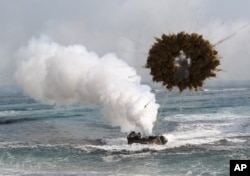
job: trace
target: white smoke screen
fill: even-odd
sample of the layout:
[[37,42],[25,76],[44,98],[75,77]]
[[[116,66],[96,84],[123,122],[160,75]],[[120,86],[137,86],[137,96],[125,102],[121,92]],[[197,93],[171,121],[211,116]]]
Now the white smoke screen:
[[36,100],[42,101],[47,103],[64,104],[62,105],[78,102],[89,105],[98,103],[102,104],[103,117],[107,120],[114,126],[119,126],[122,132],[128,132],[132,130],[140,131],[146,134],[151,134],[155,120],[156,121],[159,105],[155,103],[155,96],[152,92],[149,86],[140,84],[141,78],[137,74],[135,70],[123,61],[117,58],[115,54],[110,53],[100,57],[93,52],[89,52],[84,46],[80,45],[62,46],[52,41],[47,37],[43,36],[38,39],[34,38],[30,40],[29,44],[21,49],[19,53],[20,60],[15,73],[15,78],[22,87],[26,93]]

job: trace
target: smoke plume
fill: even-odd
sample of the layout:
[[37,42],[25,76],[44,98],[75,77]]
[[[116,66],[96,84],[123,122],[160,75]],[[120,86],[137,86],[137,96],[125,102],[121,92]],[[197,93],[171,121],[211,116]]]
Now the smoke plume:
[[151,134],[157,116],[157,112],[159,105],[155,103],[155,96],[152,92],[149,86],[140,84],[141,78],[137,75],[136,70],[118,58],[112,53],[99,57],[96,53],[88,51],[84,46],[80,45],[62,46],[43,36],[38,39],[34,38],[30,40],[27,46],[20,49],[19,56],[21,59],[17,66],[15,74],[15,78],[22,87],[26,93],[30,95],[34,99],[48,103],[63,104],[68,104],[78,102],[89,105],[99,103],[103,106],[102,110],[104,118],[109,121],[112,125],[120,127],[122,132],[128,132],[132,130],[138,130],[147,134]]

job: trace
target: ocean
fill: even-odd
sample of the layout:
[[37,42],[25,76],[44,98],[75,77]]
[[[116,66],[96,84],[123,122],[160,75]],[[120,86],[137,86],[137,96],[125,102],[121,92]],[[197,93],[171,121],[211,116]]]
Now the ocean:
[[150,145],[136,144],[128,145],[126,139],[127,133],[122,133],[119,127],[114,127],[102,117],[102,105],[85,106],[78,104],[67,106],[48,105],[34,100],[17,88],[5,87],[0,89],[0,176],[7,176],[102,176],[115,175],[120,176],[149,176],[153,175],[186,176],[198,175],[203,176],[229,176],[229,160],[250,160],[250,85],[226,85],[224,86],[207,86],[200,92],[185,91],[180,95],[176,90],[168,94],[164,88],[155,91],[157,101],[160,105],[157,121],[153,129],[153,134],[167,134],[169,142],[165,145]]

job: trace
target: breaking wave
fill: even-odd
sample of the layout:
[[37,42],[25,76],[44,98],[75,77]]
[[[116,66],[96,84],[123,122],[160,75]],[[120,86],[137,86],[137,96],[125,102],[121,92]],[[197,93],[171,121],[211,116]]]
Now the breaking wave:
[[249,116],[239,115],[230,113],[228,114],[210,114],[188,115],[189,116],[179,114],[172,117],[171,118],[167,117],[164,119],[166,124],[167,123],[175,124],[175,129],[168,134],[169,141],[167,145],[170,147],[179,147],[187,145],[199,145],[216,143],[219,141],[227,141],[227,143],[234,143],[238,145],[242,143],[246,143],[248,138],[250,137],[250,133],[249,126],[250,128]]
[[212,89],[206,88],[202,91],[207,92],[220,92],[235,91],[247,91],[250,89],[246,87],[247,88],[230,88],[216,89]]
[[9,118],[0,118],[0,125],[8,125],[16,123],[19,123],[26,122],[40,120],[37,118],[11,118],[7,117]]

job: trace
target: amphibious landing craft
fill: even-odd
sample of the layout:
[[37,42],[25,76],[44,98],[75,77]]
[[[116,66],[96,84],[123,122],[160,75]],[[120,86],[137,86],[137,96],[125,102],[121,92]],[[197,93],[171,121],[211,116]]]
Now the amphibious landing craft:
[[159,136],[149,136],[141,137],[141,134],[139,133],[137,133],[133,131],[127,136],[128,144],[138,143],[141,144],[152,144],[163,145],[167,143],[168,141],[167,137],[163,135]]

